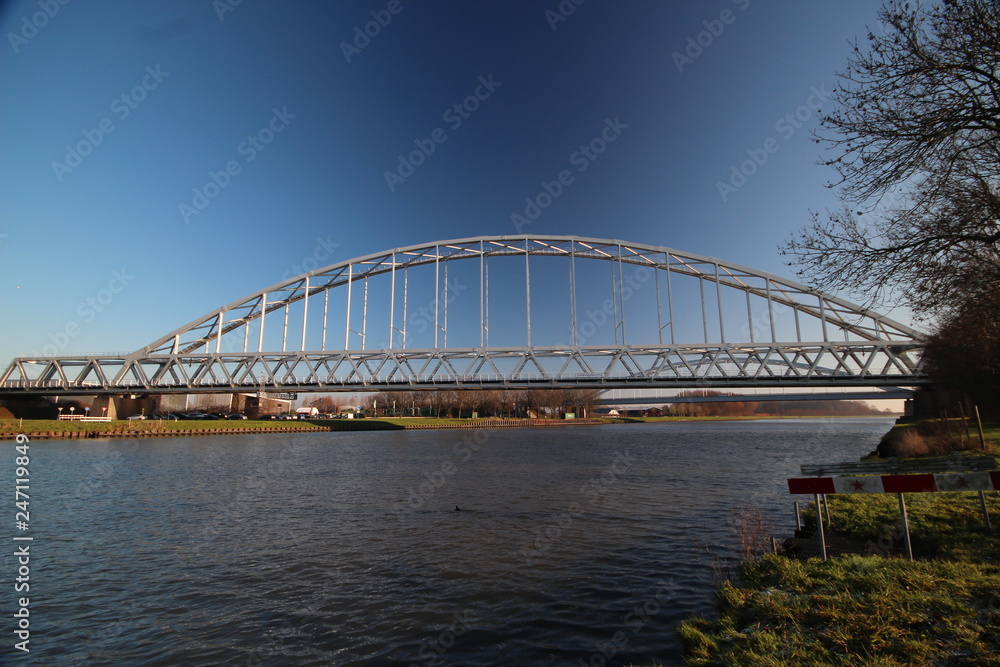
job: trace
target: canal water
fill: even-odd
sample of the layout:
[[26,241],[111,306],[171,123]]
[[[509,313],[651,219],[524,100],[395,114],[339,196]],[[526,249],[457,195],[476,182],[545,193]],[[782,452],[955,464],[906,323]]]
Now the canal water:
[[[885,418],[728,422],[694,422],[477,431],[461,430],[219,436],[128,441],[35,441],[31,443],[30,652],[25,665],[599,665],[678,663],[680,650],[674,627],[689,615],[714,613],[715,565],[739,555],[732,515],[740,505],[759,506],[780,536],[793,530],[792,500],[784,481],[804,463],[854,460],[872,450],[892,421]],[[5,583],[2,663],[13,662],[15,596]],[[13,583],[18,568],[9,545],[1,564],[3,581]],[[4,442],[7,477],[14,471],[14,442]]]

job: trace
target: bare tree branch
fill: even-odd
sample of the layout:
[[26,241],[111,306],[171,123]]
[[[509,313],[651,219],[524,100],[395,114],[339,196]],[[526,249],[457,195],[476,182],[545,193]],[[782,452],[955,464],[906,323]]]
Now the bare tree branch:
[[838,188],[844,207],[813,217],[812,224],[787,242],[784,249],[803,279],[833,290],[843,290],[860,296],[871,305],[904,300],[924,317],[944,316],[956,309],[967,295],[1000,286],[1000,4],[995,0],[952,0],[930,5],[888,0],[879,13],[880,31],[870,31],[863,46],[857,42],[834,94],[835,109],[825,117],[817,137],[833,154],[825,161],[840,177],[831,187]]

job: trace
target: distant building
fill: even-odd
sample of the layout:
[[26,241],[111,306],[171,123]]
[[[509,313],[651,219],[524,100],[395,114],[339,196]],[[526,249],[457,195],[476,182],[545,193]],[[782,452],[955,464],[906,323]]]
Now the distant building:
[[154,400],[158,403],[146,412],[151,413],[202,412],[218,412],[246,414],[251,419],[264,415],[288,413],[296,396],[288,394],[271,392],[255,392],[253,393],[219,394],[183,394],[159,396]]

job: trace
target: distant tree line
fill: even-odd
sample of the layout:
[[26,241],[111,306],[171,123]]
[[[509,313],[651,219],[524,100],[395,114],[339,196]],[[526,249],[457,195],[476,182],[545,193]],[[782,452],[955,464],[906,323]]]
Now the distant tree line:
[[[839,400],[812,400],[810,401],[740,401],[689,403],[675,403],[664,406],[664,411],[672,416],[693,417],[779,416],[863,416],[891,414],[888,410],[882,411],[863,402]],[[679,392],[678,397],[702,397],[727,396],[736,397],[740,394],[703,390]]]
[[567,413],[575,413],[578,417],[591,416],[600,391],[589,389],[565,389],[513,390],[447,390],[425,391],[385,392],[372,395],[361,401],[367,413],[382,416],[413,416],[459,418],[469,418],[475,413],[480,417],[531,418],[561,418]]

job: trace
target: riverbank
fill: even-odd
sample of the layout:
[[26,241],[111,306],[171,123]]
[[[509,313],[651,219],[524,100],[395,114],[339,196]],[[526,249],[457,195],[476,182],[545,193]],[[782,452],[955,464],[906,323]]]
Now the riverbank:
[[[20,433],[39,439],[118,437],[152,437],[305,432],[448,429],[482,429],[602,425],[606,424],[708,421],[729,421],[815,419],[814,417],[774,416],[755,415],[751,416],[677,417],[605,417],[567,420],[551,419],[491,418],[473,419],[413,417],[313,420],[124,420],[105,422],[87,422],[67,420],[26,420],[14,419],[0,420],[0,439],[12,438]],[[823,418],[842,419],[844,415]],[[865,418],[870,416],[856,416],[851,418]]]
[[[153,437],[305,432],[446,429],[482,429],[602,425],[606,424],[708,421],[726,421],[816,419],[811,417],[753,415],[749,416],[677,417],[605,417],[567,420],[551,419],[490,418],[474,419],[412,417],[314,420],[122,420],[107,422],[87,422],[67,420],[24,420],[16,419],[0,420],[0,439],[12,438],[20,433],[39,439],[118,437]],[[842,419],[844,415],[823,418]],[[871,416],[866,415],[849,418],[866,418]]]
[[[865,554],[800,560],[777,555],[758,555],[742,562],[735,578],[720,583],[718,619],[692,618],[679,625],[686,665],[878,665],[887,667],[908,665],[1000,665],[1000,493],[987,493],[993,529],[985,527],[977,493],[907,493],[912,541],[917,560],[911,562],[900,556],[901,537],[897,500],[893,495],[829,495],[831,520],[828,534],[865,544]],[[987,454],[1000,455],[1000,424],[986,426]],[[805,519],[815,525],[812,514]]]
[[149,420],[98,422],[85,422],[65,420],[0,420],[0,439],[12,438],[19,433],[35,439],[90,438],[107,437],[153,437],[310,432],[446,429],[485,429],[599,425],[612,422],[602,419],[556,420],[536,419],[501,419],[373,418],[359,419],[313,420]]

